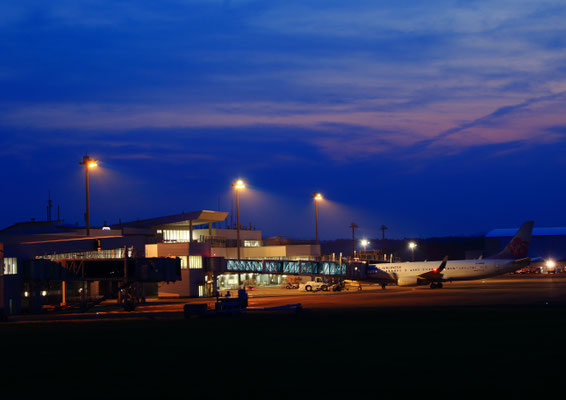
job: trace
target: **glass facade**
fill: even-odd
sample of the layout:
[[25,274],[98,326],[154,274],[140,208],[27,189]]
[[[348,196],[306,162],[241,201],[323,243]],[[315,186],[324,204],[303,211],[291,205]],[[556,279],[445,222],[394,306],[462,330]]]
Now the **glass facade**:
[[162,233],[163,237],[163,241],[166,243],[183,242],[190,242],[190,230],[158,230],[157,233]]
[[[252,273],[240,273],[240,280],[243,285],[247,287],[270,287],[268,286],[276,287],[280,286],[282,281],[285,277],[285,275],[262,274]],[[217,287],[219,291],[234,290],[238,290],[240,286],[238,283],[238,274],[223,274],[217,277]]]
[[[124,248],[116,248],[118,249],[102,250],[98,251],[76,252],[64,253],[48,255],[40,256],[36,256],[36,259],[47,259],[51,260],[72,259],[116,259],[124,257]],[[133,249],[131,246],[128,250],[128,257],[132,257]]]
[[254,272],[294,274],[310,274],[333,275],[339,276],[346,274],[346,265],[336,262],[314,261],[286,261],[258,260],[247,260],[227,259],[227,271],[240,272]]
[[[190,242],[190,230],[157,230],[157,233],[162,235],[164,243]],[[200,235],[198,238],[193,232],[193,241],[197,241],[203,243],[209,243],[214,246],[219,247],[236,247],[237,245],[235,239],[228,239],[218,236]],[[262,247],[262,240],[241,240],[241,247]]]

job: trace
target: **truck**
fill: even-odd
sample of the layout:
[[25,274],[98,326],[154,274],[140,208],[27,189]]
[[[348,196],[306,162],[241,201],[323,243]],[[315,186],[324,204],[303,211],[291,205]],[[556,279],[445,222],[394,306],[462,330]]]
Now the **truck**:
[[304,290],[309,292],[313,291],[317,291],[321,290],[326,291],[329,289],[329,284],[321,277],[316,277],[314,280],[308,281],[305,283],[300,283],[299,286],[299,290]]

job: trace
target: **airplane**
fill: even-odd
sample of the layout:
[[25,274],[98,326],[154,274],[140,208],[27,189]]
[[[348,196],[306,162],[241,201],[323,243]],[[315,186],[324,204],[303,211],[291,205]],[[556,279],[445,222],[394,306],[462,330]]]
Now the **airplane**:
[[448,255],[441,262],[435,261],[391,263],[369,264],[367,268],[367,277],[369,281],[381,283],[383,290],[387,284],[396,284],[400,286],[407,286],[430,285],[430,289],[442,288],[444,282],[473,280],[487,278],[512,272],[530,265],[531,258],[527,257],[534,221],[526,221],[511,240],[501,252],[490,257],[471,260],[458,260],[448,261]]

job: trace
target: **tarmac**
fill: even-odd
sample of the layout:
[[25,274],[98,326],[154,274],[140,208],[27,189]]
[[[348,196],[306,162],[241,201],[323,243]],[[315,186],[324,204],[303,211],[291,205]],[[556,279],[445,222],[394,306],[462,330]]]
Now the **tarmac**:
[[[254,310],[284,306],[290,304],[301,304],[304,309],[328,312],[353,310],[425,308],[511,307],[532,306],[554,307],[566,305],[566,274],[554,275],[507,275],[497,278],[474,281],[446,283],[442,289],[431,289],[427,286],[411,287],[388,286],[385,290],[375,284],[362,284],[362,291],[352,290],[340,292],[306,292],[295,289],[285,289],[277,287],[261,287],[248,291],[248,308]],[[55,321],[95,321],[121,319],[184,319],[183,308],[185,304],[206,303],[209,309],[214,309],[215,298],[149,298],[146,303],[137,305],[134,311],[126,311],[113,300],[108,300],[84,312],[78,310],[48,311],[38,314],[25,314],[10,317],[8,323],[37,323]],[[237,291],[232,291],[235,296]]]

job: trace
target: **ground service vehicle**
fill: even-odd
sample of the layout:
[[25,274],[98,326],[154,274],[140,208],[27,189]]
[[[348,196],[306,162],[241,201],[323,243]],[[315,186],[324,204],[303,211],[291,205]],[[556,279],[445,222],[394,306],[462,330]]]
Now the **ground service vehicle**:
[[301,283],[299,286],[299,290],[304,290],[309,292],[312,291],[318,291],[320,290],[327,291],[329,286],[328,283],[326,283],[322,277],[317,277],[313,280],[305,283]]

